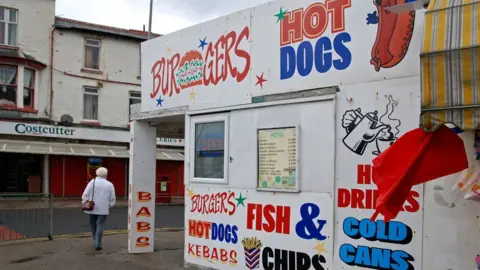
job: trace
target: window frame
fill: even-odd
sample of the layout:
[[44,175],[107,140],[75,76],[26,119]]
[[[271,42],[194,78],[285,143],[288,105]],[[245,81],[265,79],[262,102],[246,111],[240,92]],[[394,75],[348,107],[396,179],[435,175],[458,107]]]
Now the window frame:
[[[98,71],[102,70],[101,69],[101,64],[100,66],[101,60],[100,61],[101,55],[101,50],[102,44],[101,39],[91,38],[85,37],[84,40],[84,65],[83,63],[84,69]],[[87,47],[91,47],[98,48],[99,50],[98,64],[98,68],[87,67]],[[98,42],[98,47],[97,45],[87,44],[87,41],[94,41]]]
[[[99,112],[98,110],[100,106],[99,105],[99,88],[97,87],[89,86],[85,86],[83,87],[82,96],[82,121],[85,122],[99,122]],[[97,119],[86,119],[85,116],[85,96],[88,95],[97,96]],[[86,89],[93,89],[97,91],[98,92],[94,93],[86,92]]]
[[[15,103],[14,105],[4,104],[0,104],[0,108],[1,107],[18,108],[18,84],[19,70],[19,66],[17,65],[5,64],[1,63],[0,66],[6,66],[13,67],[16,69],[15,81],[15,85],[7,84],[5,84],[7,86],[14,86],[16,90],[15,93]],[[4,84],[0,84],[0,86],[3,86]],[[23,95],[23,92],[22,93]]]
[[[18,45],[18,41],[19,33],[18,35],[19,27],[18,28],[19,20],[19,10],[17,9],[8,7],[0,6],[0,8],[4,8],[4,19],[0,21],[1,22],[5,23],[4,30],[4,42],[0,44],[0,45],[7,46],[12,46],[16,47]],[[9,28],[9,24],[13,24],[17,25],[16,32],[16,38],[14,44],[9,44],[9,39],[8,41],[10,26]],[[10,19],[10,11],[15,11],[16,13],[16,18],[15,22],[11,22]]]
[[[32,93],[31,94],[32,105],[31,106],[25,105],[25,102],[23,102],[23,107],[25,108],[29,108],[34,109],[35,105],[35,92],[36,74],[36,70],[34,69],[25,67],[24,70],[24,79],[25,77],[25,72],[26,70],[30,70],[33,72],[32,77],[32,88],[26,87],[24,82],[23,89],[21,90],[27,89],[31,90]],[[23,92],[23,90],[22,93],[22,99],[24,99]],[[18,93],[17,94],[18,96]]]
[[[190,137],[189,150],[190,150],[189,161],[190,182],[193,183],[206,184],[210,184],[227,185],[229,181],[229,165],[230,161],[229,148],[229,122],[230,118],[228,113],[217,113],[219,114],[204,115],[198,116],[192,115],[190,118],[189,133]],[[213,123],[216,122],[224,122],[224,162],[223,160],[224,172],[223,179],[215,178],[205,178],[195,177],[195,157],[196,153],[195,148],[195,128],[196,124],[204,124]]]
[[[129,94],[129,100],[128,98],[129,103],[128,104],[129,116],[131,116],[131,107],[133,104],[132,105],[131,100],[139,100],[141,104],[141,93],[142,92],[134,91],[130,91]],[[140,97],[132,97],[132,94],[138,95],[136,94],[140,95]]]

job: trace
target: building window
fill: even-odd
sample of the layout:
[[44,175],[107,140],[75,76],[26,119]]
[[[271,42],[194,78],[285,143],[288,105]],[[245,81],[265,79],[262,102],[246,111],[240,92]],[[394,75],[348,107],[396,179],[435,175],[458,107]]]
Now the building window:
[[24,107],[28,107],[33,108],[34,106],[34,96],[35,88],[34,90],[35,76],[35,71],[31,69],[25,68],[24,71],[24,86],[23,97]]
[[129,105],[137,104],[141,103],[141,93],[137,92],[130,92],[129,99]]
[[0,105],[7,105],[16,106],[17,88],[17,66],[0,65]]
[[17,36],[18,14],[18,10],[0,7],[0,44],[6,45],[10,45],[14,46],[17,45]]
[[92,39],[85,39],[85,68],[99,70],[100,68],[100,52],[101,44],[100,40]]
[[194,182],[221,183],[227,183],[228,171],[227,167],[228,165],[228,115],[209,115],[207,116],[201,116],[192,118],[192,126],[191,124],[192,136],[191,145],[190,149],[193,149],[193,155],[191,155],[193,159],[192,173]]
[[83,115],[83,119],[86,120],[98,120],[98,88],[86,87],[84,89],[84,94]]

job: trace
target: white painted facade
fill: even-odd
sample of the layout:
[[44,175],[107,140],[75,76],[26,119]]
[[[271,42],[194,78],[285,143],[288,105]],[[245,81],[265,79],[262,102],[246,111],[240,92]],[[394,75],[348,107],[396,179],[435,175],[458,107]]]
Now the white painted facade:
[[[17,44],[12,46],[7,46],[0,44],[0,48],[10,50],[14,49],[21,54],[25,53],[34,58],[45,65],[49,65],[50,57],[51,32],[53,27],[55,12],[55,0],[40,0],[36,1],[24,0],[4,0],[0,2],[0,7],[18,10],[17,33]],[[46,67],[41,70],[36,70],[35,75],[35,88],[34,105],[32,109],[21,114],[28,117],[48,117],[49,103],[49,86],[50,82],[49,75],[49,69]],[[21,112],[24,108],[22,92],[18,90],[23,88],[24,83],[23,79],[25,66],[22,64],[18,64],[17,81],[17,102],[16,106]]]
[[[85,86],[98,88],[98,119],[97,124],[108,127],[118,127],[127,128],[129,123],[129,92],[140,93],[140,41],[106,35],[99,33],[89,33],[73,30],[56,29],[54,37],[54,45],[55,49],[54,56],[54,95],[53,116],[54,120],[59,121],[61,116],[65,114],[71,115],[76,123],[93,122],[83,118],[83,90]],[[101,40],[99,74],[88,72],[85,68],[85,38]],[[82,76],[82,78],[74,76]]]

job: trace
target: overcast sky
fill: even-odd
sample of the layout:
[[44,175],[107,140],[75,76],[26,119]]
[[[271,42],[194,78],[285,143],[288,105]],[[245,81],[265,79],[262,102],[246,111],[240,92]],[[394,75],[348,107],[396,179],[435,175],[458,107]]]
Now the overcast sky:
[[[154,0],[154,7],[152,29],[154,33],[165,34],[208,20],[265,2],[269,0]],[[145,23],[147,31],[148,29],[149,0],[56,0],[56,15],[89,22],[130,29],[136,29],[141,30]]]

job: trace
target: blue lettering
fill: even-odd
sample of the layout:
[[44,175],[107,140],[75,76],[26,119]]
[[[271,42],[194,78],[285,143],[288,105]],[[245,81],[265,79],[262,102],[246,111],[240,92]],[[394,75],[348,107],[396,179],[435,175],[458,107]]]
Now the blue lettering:
[[389,231],[388,236],[389,234],[389,240],[392,242],[398,242],[400,243],[404,241],[408,238],[408,230],[406,225],[400,222],[392,221],[390,222],[389,223]]
[[225,233],[225,228],[223,224],[220,224],[218,227],[219,230],[218,235],[218,239],[221,243],[224,239]]
[[312,70],[313,66],[313,56],[314,54],[312,44],[308,41],[304,41],[299,45],[298,49],[297,64],[298,68],[298,72],[301,76],[305,76],[309,75]]
[[340,248],[339,253],[340,259],[347,264],[351,265],[354,262],[355,258],[356,249],[350,244],[343,244]]
[[235,225],[226,225],[222,224],[212,223],[211,230],[211,240],[222,242],[237,244],[238,240],[238,227]]
[[233,225],[232,228],[232,242],[233,244],[237,244],[238,240],[238,233],[237,235],[238,227],[235,225]]
[[360,232],[361,236],[368,240],[375,240],[377,231],[376,224],[373,222],[367,219],[363,219],[360,223]]
[[211,239],[213,240],[217,240],[218,236],[218,226],[217,224],[212,222],[211,233]]
[[357,266],[365,268],[379,269],[408,270],[413,270],[414,268],[410,262],[415,261],[411,255],[404,251],[399,250],[393,251],[389,249],[376,248],[376,247],[371,248],[366,246],[360,246],[356,247],[350,244],[343,244],[340,248],[339,253],[340,259],[346,264],[352,266]]
[[371,253],[372,251],[371,266],[373,267],[383,269],[390,269],[391,250],[387,249],[376,248],[372,248]]
[[280,55],[281,61],[280,68],[281,76],[281,80],[287,79],[291,78],[294,74],[296,69],[295,50],[292,46],[285,46],[280,49]]
[[360,233],[358,229],[359,228],[359,224],[358,220],[352,217],[351,217],[344,219],[343,229],[345,234],[350,237],[354,239],[360,239],[361,237]]
[[351,42],[351,37],[349,33],[345,32],[338,34],[334,39],[334,47],[336,52],[341,59],[337,59],[333,61],[333,63],[334,67],[338,70],[343,70],[349,67],[351,63],[352,59],[352,56],[350,51],[345,45],[345,43]]
[[320,73],[325,73],[331,69],[332,65],[332,61],[333,57],[331,52],[327,52],[332,50],[332,45],[329,38],[327,37],[321,37],[317,42],[315,48],[315,60],[316,70]]
[[[333,41],[328,37],[322,37],[315,41],[315,46],[312,46],[312,40],[306,40],[300,43],[296,49],[292,46],[285,46],[280,48],[280,76],[281,80],[289,79],[294,75],[297,70],[299,75],[304,77],[310,74],[314,66],[318,73],[325,73],[331,70],[332,66],[337,70],[343,70],[349,67],[352,61],[352,53],[345,44],[351,42],[351,38],[350,34],[346,32],[342,32],[334,37]],[[333,51],[338,55],[338,59],[334,60]]]

